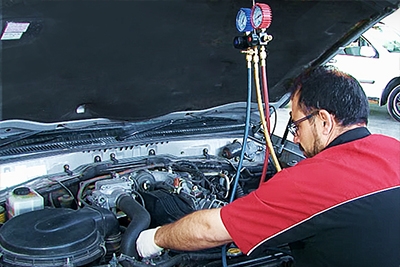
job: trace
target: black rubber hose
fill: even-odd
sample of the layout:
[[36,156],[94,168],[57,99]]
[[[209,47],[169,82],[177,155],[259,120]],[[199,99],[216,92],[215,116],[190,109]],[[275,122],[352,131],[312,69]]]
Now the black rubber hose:
[[145,208],[141,205],[129,195],[123,195],[117,199],[117,207],[125,213],[131,220],[122,238],[121,243],[121,253],[125,255],[139,259],[138,253],[136,249],[136,241],[138,237],[141,232],[149,227],[150,223],[150,215]]

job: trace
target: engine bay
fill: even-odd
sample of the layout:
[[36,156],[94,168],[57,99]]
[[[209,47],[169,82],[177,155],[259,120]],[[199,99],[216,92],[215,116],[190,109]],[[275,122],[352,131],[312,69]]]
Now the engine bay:
[[[265,154],[265,145],[253,136],[247,140],[245,158],[240,171],[239,180],[234,193],[233,185],[238,169],[239,156],[242,146],[239,138],[216,136],[199,140],[187,139],[165,142],[146,143],[128,148],[117,147],[108,149],[76,152],[73,156],[76,167],[72,168],[64,161],[72,156],[62,152],[57,158],[57,163],[64,162],[62,166],[56,167],[64,171],[36,177],[11,189],[2,191],[1,198],[4,219],[0,232],[1,266],[201,266],[221,266],[221,248],[198,252],[166,251],[158,257],[149,259],[141,259],[137,253],[135,241],[142,230],[172,222],[196,210],[222,207],[229,203],[231,197],[237,198],[247,194],[259,186]],[[233,245],[227,250],[229,260],[246,267],[249,261],[278,266],[290,258],[286,253],[272,251],[264,255],[245,256]],[[279,158],[288,166],[302,159],[298,151],[290,151],[290,141]],[[45,161],[49,164],[54,155],[43,157],[25,160],[25,164],[32,166]],[[269,161],[267,179],[271,178],[277,171]],[[280,139],[273,135],[275,143],[280,144]],[[90,157],[92,163],[84,163]],[[11,170],[18,167],[9,165]],[[139,155],[132,157],[132,152]]]

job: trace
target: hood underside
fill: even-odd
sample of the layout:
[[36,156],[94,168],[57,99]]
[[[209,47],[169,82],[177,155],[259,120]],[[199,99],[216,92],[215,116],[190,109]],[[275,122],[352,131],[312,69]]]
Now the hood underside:
[[[68,1],[4,0],[1,7],[2,35],[11,23],[27,30],[19,29],[21,37],[12,39],[3,38],[0,43],[1,78],[0,89],[0,120],[23,119],[44,122],[50,122],[99,117],[135,121],[149,119],[176,111],[198,110],[233,102],[244,102],[247,97],[247,76],[245,55],[233,47],[233,37],[242,35],[236,30],[235,23],[236,14],[241,7],[251,8],[251,0],[147,1]],[[277,101],[287,92],[291,79],[306,67],[320,65],[330,58],[340,46],[398,8],[399,1],[294,1],[273,0],[265,1],[272,9],[272,23],[267,32],[274,37],[268,45],[267,71],[270,102]]]

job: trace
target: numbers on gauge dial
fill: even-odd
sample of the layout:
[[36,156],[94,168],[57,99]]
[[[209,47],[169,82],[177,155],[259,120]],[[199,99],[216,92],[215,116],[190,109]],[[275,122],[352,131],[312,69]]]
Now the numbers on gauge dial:
[[269,27],[271,23],[272,16],[270,7],[266,4],[260,3],[258,3],[253,6],[251,16],[251,20],[252,26],[256,29],[265,29]]
[[257,28],[261,25],[263,19],[263,15],[262,10],[260,6],[256,5],[254,8],[252,18],[253,25],[256,29]]
[[252,30],[252,26],[250,20],[251,9],[249,8],[241,8],[238,12],[236,18],[236,27],[239,32],[251,31]]
[[237,15],[237,20],[236,18],[237,25],[236,25],[239,32],[243,31],[246,26],[247,22],[247,18],[245,12],[243,10],[239,10],[238,14]]

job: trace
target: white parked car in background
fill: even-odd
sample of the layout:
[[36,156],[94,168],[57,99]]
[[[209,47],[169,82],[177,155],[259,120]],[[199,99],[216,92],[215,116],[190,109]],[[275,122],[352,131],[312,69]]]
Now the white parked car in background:
[[393,29],[382,23],[378,23],[360,36],[346,47],[342,47],[338,53],[328,64],[333,65],[346,72],[358,79],[370,101],[382,105],[387,104],[387,109],[389,113],[395,120],[400,121],[400,34]]

